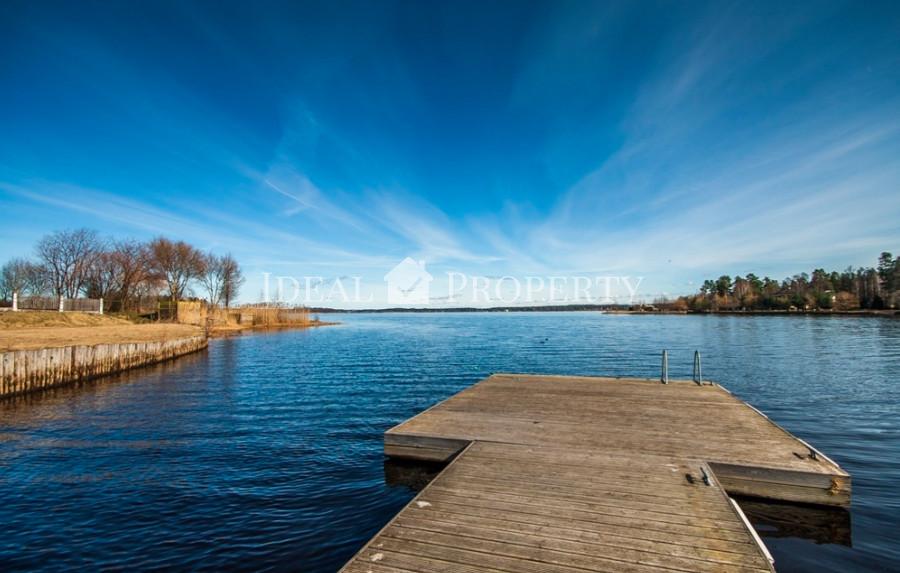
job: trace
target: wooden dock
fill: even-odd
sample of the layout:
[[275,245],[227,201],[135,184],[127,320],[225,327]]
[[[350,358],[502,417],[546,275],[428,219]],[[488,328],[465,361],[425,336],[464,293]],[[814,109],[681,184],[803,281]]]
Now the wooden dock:
[[729,493],[808,503],[843,506],[850,503],[850,477],[838,465],[718,385],[675,380],[665,385],[650,380],[497,374],[387,431],[384,450],[388,456],[451,463],[343,568],[348,573],[436,572],[557,573],[576,571],[774,571],[768,552]]

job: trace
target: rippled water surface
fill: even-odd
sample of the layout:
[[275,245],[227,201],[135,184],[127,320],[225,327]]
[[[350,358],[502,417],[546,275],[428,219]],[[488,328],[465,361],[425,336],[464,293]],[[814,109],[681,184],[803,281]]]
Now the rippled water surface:
[[704,372],[828,454],[853,474],[853,507],[849,519],[825,517],[824,530],[852,529],[852,547],[824,536],[782,537],[795,534],[759,523],[780,571],[900,570],[900,320],[874,318],[788,317],[618,316],[593,313],[442,314],[354,315],[333,317],[343,324],[306,331],[281,331],[213,341],[206,352],[88,385],[0,404],[0,570],[70,570],[75,568],[335,571],[414,494],[404,485],[387,485],[381,432],[495,371],[657,376],[660,349],[669,348],[671,375],[689,377],[694,348],[704,353]]

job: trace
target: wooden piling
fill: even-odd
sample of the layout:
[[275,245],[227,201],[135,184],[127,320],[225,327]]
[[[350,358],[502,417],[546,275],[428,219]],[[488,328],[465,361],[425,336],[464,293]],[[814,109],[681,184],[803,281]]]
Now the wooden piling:
[[0,399],[26,393],[83,381],[137,367],[167,360],[206,348],[208,340],[204,335],[169,340],[126,343],[70,346],[32,350],[17,350],[0,353]]

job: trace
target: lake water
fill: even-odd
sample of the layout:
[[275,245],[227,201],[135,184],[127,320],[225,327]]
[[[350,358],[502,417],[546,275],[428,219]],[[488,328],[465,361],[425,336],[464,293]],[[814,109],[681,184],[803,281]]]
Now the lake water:
[[0,404],[0,570],[63,570],[74,568],[335,571],[415,494],[392,478],[398,471],[382,457],[382,431],[495,371],[659,377],[659,351],[669,348],[671,377],[690,377],[694,348],[702,351],[705,373],[832,457],[854,476],[852,512],[813,514],[819,534],[799,533],[754,516],[781,571],[900,570],[900,320],[876,318],[810,317],[623,316],[592,313],[470,313],[461,314],[385,314],[328,316],[342,325],[309,330],[265,333],[212,341],[209,351],[91,384]]

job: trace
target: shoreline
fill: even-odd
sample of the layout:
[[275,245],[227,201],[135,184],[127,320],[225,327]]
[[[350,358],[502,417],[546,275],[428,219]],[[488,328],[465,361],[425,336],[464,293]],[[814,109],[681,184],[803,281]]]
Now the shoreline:
[[582,306],[565,307],[561,306],[550,306],[546,307],[498,307],[478,308],[470,307],[448,308],[398,308],[376,309],[350,309],[316,308],[310,310],[320,314],[367,314],[406,313],[410,314],[471,313],[523,313],[546,312],[560,313],[573,312],[596,312],[604,314],[625,315],[698,315],[702,316],[715,315],[760,316],[862,316],[900,318],[900,309],[891,309],[877,310],[873,309],[851,310],[730,310],[708,311],[670,310],[635,310],[594,306],[590,307]]
[[718,315],[729,316],[862,316],[896,318],[900,317],[900,310],[867,310],[845,311],[813,310],[797,310],[793,311],[781,310],[750,310],[746,311],[736,310],[712,311],[681,311],[661,310],[659,311],[607,311],[607,314],[661,315],[689,315],[712,316]]
[[[206,348],[210,339],[242,335],[249,333],[310,328],[340,324],[335,322],[317,320],[306,323],[283,322],[265,325],[239,325],[206,328],[176,323],[156,324],[130,324],[113,317],[49,316],[30,315],[41,320],[19,325],[5,325],[0,331],[0,400],[53,388],[63,387],[161,362],[171,361]],[[60,324],[37,326],[50,320],[59,320]]]

